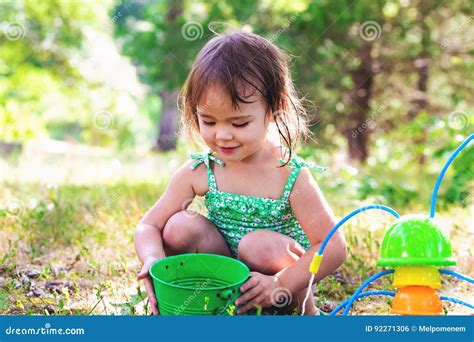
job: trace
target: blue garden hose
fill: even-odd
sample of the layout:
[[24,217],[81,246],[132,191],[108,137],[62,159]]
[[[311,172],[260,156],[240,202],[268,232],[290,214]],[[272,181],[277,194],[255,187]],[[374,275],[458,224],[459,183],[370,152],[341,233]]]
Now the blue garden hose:
[[[382,290],[375,290],[373,291],[369,291],[360,293],[357,297],[356,300],[366,297],[370,296],[381,295],[393,297],[395,296],[395,293],[390,291]],[[339,304],[329,315],[329,316],[333,316],[337,314],[339,311],[343,309],[350,300],[350,298],[349,298]]]
[[463,301],[459,299],[447,296],[440,296],[440,299],[444,301],[449,301],[454,303],[463,305],[472,309],[474,309],[474,305],[471,304]]
[[314,254],[313,259],[310,265],[311,276],[309,281],[308,288],[305,298],[303,302],[303,309],[302,316],[304,313],[304,307],[310,295],[313,281],[315,276],[318,272],[322,259],[323,253],[329,241],[336,231],[346,222],[351,218],[360,213],[367,210],[374,209],[382,210],[388,212],[398,219],[400,216],[395,210],[389,207],[382,205],[378,205],[372,204],[360,208],[353,211],[340,220],[330,231],[326,236],[321,245],[317,253]]
[[452,276],[468,282],[472,284],[474,284],[474,279],[459,273],[451,270],[444,269],[440,269],[439,271],[441,274],[445,274],[450,275]]
[[[360,293],[357,297],[356,300],[366,297],[371,296],[376,296],[378,295],[394,297],[395,293],[391,291],[381,290],[376,290],[374,291],[369,291]],[[469,308],[474,309],[474,305],[471,304],[463,301],[459,299],[448,296],[440,296],[440,299],[444,301],[448,301],[465,306]],[[333,316],[335,315],[344,308],[349,301],[349,299],[346,299],[346,300],[342,302],[330,313],[329,312],[329,316]]]
[[[347,315],[353,304],[357,299],[372,295],[383,295],[394,296],[394,293],[389,291],[370,291],[363,293],[361,293],[363,289],[369,285],[370,283],[383,276],[395,272],[392,270],[385,270],[374,275],[365,281],[355,292],[351,297],[340,304],[329,314],[334,315],[336,314],[345,307],[343,315]],[[352,217],[363,211],[371,209],[380,209],[389,212],[397,218],[401,217],[396,211],[388,207],[381,205],[370,205],[357,209],[346,216],[333,227],[324,240],[317,254],[313,260],[314,265],[309,269],[315,274],[314,270],[318,270],[321,262],[322,256],[325,248],[333,234],[347,221]],[[459,153],[467,146],[470,141],[474,139],[474,134],[471,134],[452,154],[443,167],[438,177],[434,187],[431,200],[430,217],[434,219],[436,204],[437,194],[443,178],[448,168]],[[474,279],[468,277],[454,271],[448,270],[440,270],[440,273],[450,275],[471,283],[474,283]],[[446,296],[441,296],[441,299],[474,308],[473,305],[470,304],[458,299]]]
[[430,216],[432,218],[434,218],[435,214],[437,195],[440,186],[443,178],[448,168],[453,161],[460,152],[467,146],[470,141],[474,139],[474,134],[472,134],[467,138],[466,138],[462,144],[456,149],[447,161],[443,167],[438,177],[434,187],[431,199]]
[[342,219],[332,228],[323,241],[318,252],[319,255],[323,255],[324,250],[330,239],[335,232],[346,222],[351,218],[356,215],[364,211],[371,209],[377,209],[386,211],[392,214],[395,218],[399,218],[400,216],[396,211],[389,207],[382,205],[377,205],[373,204],[371,205],[365,206],[353,211],[347,215]]
[[[345,315],[347,315],[350,309],[355,301],[358,297],[362,290],[375,280],[387,274],[393,273],[395,270],[385,270],[374,275],[368,279],[363,283],[361,285],[354,293],[347,302],[346,307],[343,313]],[[438,272],[445,274],[453,276],[463,280],[474,284],[474,279],[468,277],[457,272],[450,270],[442,269]],[[464,305],[471,307],[471,304],[462,301],[454,298],[445,296],[446,300],[448,300]]]
[[394,273],[394,270],[386,270],[379,272],[372,276],[361,284],[360,286],[349,299],[349,300],[343,313],[343,315],[347,315],[350,309],[360,293],[361,293],[363,289],[369,285],[372,282],[379,278],[388,274]]

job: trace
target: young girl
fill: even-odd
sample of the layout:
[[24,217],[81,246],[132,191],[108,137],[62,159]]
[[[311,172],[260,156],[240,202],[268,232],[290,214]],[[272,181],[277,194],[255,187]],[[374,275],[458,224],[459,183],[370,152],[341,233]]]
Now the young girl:
[[[307,131],[304,120],[304,110],[296,94],[287,66],[287,56],[268,40],[250,33],[235,32],[213,38],[202,48],[193,65],[184,88],[182,123],[190,138],[201,137],[210,152],[191,155],[191,159],[176,172],[164,194],[139,222],[135,237],[135,249],[144,266],[137,277],[144,280],[153,313],[158,314],[157,304],[148,270],[155,261],[167,256],[185,253],[212,253],[238,258],[251,269],[251,276],[241,287],[241,296],[234,302],[238,307],[237,315],[257,307],[280,307],[277,297],[283,294],[287,310],[302,306],[310,276],[309,265],[321,242],[335,223],[335,217],[308,168],[318,166],[302,161],[293,152],[300,136]],[[331,240],[315,281],[319,281],[339,267],[345,259],[345,239],[339,231]],[[196,195],[205,196],[208,217],[185,209]],[[318,313],[313,300],[308,300],[304,311],[309,315]]]

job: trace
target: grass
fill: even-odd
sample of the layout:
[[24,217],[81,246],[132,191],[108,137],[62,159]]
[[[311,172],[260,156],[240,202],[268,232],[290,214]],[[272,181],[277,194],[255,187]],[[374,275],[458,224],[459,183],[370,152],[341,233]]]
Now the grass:
[[34,184],[25,185],[5,184],[4,191],[15,193],[18,197],[6,203],[14,203],[16,209],[7,206],[2,212],[0,222],[0,258],[1,262],[0,273],[0,307],[8,307],[4,313],[11,314],[59,314],[137,313],[137,295],[144,299],[144,294],[138,290],[135,275],[139,264],[133,248],[133,236],[136,224],[146,208],[152,205],[160,191],[149,184],[128,185],[123,183],[109,186],[83,186],[63,185],[56,187],[44,187]]
[[[163,192],[168,178],[159,176],[172,174],[170,170],[180,165],[180,159],[170,154],[166,169],[157,176],[160,181],[127,182],[123,178],[109,182],[71,184],[70,182],[52,183],[37,181],[24,182],[10,179],[0,180],[0,314],[33,315],[37,314],[56,315],[98,314],[119,315],[127,314],[135,315],[150,314],[143,285],[135,280],[141,265],[134,251],[133,239],[136,223]],[[329,311],[355,291],[361,282],[380,270],[375,266],[384,232],[393,221],[389,214],[374,211],[361,214],[343,227],[348,243],[348,258],[342,267],[317,285],[316,304],[325,311]],[[474,277],[473,246],[472,206],[463,208],[450,207],[436,215],[451,240],[458,263],[456,270],[469,276]],[[358,302],[353,310],[354,314],[388,314],[391,299],[371,297]],[[472,286],[452,278],[444,278],[442,293],[472,302]],[[340,202],[341,191],[331,191],[323,186],[328,200],[342,206],[334,207],[339,218],[363,204],[355,199],[347,198]],[[472,310],[451,304],[445,304],[448,314],[470,314]],[[395,208],[402,214],[426,212],[418,203],[405,208]],[[374,289],[391,289],[391,276],[376,282]]]

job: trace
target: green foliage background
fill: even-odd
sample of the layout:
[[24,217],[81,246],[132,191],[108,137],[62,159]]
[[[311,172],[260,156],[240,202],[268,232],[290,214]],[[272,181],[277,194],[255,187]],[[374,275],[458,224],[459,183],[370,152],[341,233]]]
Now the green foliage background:
[[[339,217],[366,203],[387,204],[403,214],[428,211],[432,189],[441,167],[455,148],[474,130],[474,82],[473,9],[471,1],[376,0],[342,1],[227,0],[81,1],[54,0],[40,1],[0,1],[0,314],[147,314],[143,291],[134,279],[139,265],[132,247],[135,224],[162,193],[170,177],[185,160],[192,147],[182,138],[174,151],[153,153],[162,111],[161,93],[180,89],[199,49],[215,34],[232,27],[254,32],[271,40],[291,55],[291,72],[300,94],[305,97],[315,140],[303,144],[298,152],[306,160],[330,167],[329,172],[313,174]],[[454,161],[443,182],[437,209],[458,257],[460,270],[473,277],[474,271],[472,259],[472,192],[474,185],[474,146],[470,146]],[[340,271],[318,285],[318,306],[330,310],[356,288],[373,271],[384,230],[391,222],[387,217],[366,215],[345,227],[350,256]],[[371,42],[374,80],[364,129],[370,133],[368,158],[362,163],[347,161],[347,132],[354,107],[349,98],[356,86],[352,77],[362,64],[359,51],[368,42],[361,38],[360,27],[370,21],[380,28]],[[420,60],[429,62],[427,88],[423,95],[418,89]],[[472,300],[472,291],[454,282],[445,283],[445,290]],[[379,313],[389,308],[382,299],[380,308],[363,301],[356,313]],[[23,150],[2,155],[3,144],[23,144]],[[427,107],[411,112],[419,96],[427,98]],[[196,30],[191,40],[182,30],[191,23]],[[391,288],[389,280],[378,287]],[[41,148],[46,140],[53,147]],[[98,174],[106,168],[112,173]]]

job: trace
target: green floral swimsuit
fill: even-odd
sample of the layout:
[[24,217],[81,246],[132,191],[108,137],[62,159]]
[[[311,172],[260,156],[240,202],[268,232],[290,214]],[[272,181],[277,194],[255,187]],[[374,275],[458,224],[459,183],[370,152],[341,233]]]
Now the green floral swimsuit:
[[[306,249],[311,247],[309,240],[293,213],[289,201],[291,190],[302,167],[311,167],[321,170],[325,169],[313,163],[308,163],[296,156],[290,161],[291,171],[280,199],[274,199],[249,196],[224,192],[217,189],[216,180],[210,164],[211,160],[223,167],[225,163],[213,156],[213,150],[206,153],[194,153],[189,157],[197,161],[190,167],[194,170],[202,163],[206,165],[208,172],[208,179],[209,189],[205,196],[205,203],[208,213],[208,219],[213,222],[220,231],[228,245],[234,257],[237,257],[237,246],[244,235],[255,230],[262,229],[274,231],[291,237]],[[280,163],[285,163],[280,158]]]

